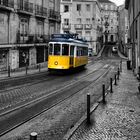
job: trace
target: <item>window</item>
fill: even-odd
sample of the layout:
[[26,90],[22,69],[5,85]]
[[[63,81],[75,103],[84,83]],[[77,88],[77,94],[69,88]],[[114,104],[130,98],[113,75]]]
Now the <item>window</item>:
[[44,29],[44,23],[41,21],[37,21],[37,35],[39,36],[43,35],[43,30],[44,32],[43,27]]
[[49,54],[52,55],[53,55],[53,44],[50,44],[49,47]]
[[86,4],[86,10],[89,11],[90,11],[90,4]]
[[69,19],[64,19],[64,25],[69,25]]
[[77,4],[77,11],[81,11],[81,4]]
[[67,44],[62,44],[62,55],[69,55],[69,45]]
[[28,23],[28,19],[24,18],[21,18],[20,23],[20,30],[21,36],[27,36],[28,34],[29,27]]
[[86,18],[86,23],[89,24],[90,24],[90,18]]
[[86,36],[90,36],[91,34],[91,32],[89,31],[87,31],[85,32]]
[[80,24],[82,23],[81,18],[77,18],[77,23]]
[[70,56],[74,56],[74,47],[73,44],[70,48]]
[[80,36],[82,36],[82,31],[76,31],[76,33]]
[[60,44],[54,44],[54,55],[60,55]]
[[64,12],[69,12],[69,6],[68,5],[64,5]]

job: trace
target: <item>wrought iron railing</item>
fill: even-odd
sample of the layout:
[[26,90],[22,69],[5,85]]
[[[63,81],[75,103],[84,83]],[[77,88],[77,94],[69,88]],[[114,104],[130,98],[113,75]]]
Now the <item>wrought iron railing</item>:
[[16,43],[19,44],[25,44],[40,43],[48,43],[50,39],[50,35],[43,34],[45,35],[41,34],[29,34],[25,36],[25,35],[21,33],[17,33],[17,39]]
[[12,8],[14,8],[14,0],[0,0],[0,5]]
[[57,12],[51,9],[50,8],[48,14],[49,12],[49,18],[57,20],[61,20],[61,17],[60,12]]
[[41,16],[47,16],[47,8],[43,8],[45,7],[39,5],[35,5],[35,14]]
[[33,13],[33,3],[28,2],[24,1],[18,0],[18,10],[21,10],[27,12]]

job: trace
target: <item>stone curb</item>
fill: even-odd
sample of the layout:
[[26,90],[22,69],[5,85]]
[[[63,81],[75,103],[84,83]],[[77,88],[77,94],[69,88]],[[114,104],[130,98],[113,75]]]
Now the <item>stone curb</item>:
[[[63,140],[69,140],[73,134],[80,126],[86,119],[87,117],[86,116],[86,112],[85,115],[75,124],[73,128],[69,129],[65,136],[64,135]],[[95,111],[100,104],[101,102],[102,104],[102,96],[101,96],[96,103],[94,103],[92,107],[90,109],[90,114],[94,112],[92,111]],[[110,89],[110,85],[107,90],[105,91],[108,91]],[[109,93],[111,92],[106,92],[105,95],[105,96]]]

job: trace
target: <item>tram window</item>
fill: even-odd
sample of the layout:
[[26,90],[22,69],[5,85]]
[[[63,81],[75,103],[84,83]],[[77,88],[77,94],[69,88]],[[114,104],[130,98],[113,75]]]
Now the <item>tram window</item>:
[[49,47],[49,54],[52,55],[53,53],[53,44],[50,44]]
[[62,55],[69,55],[69,45],[67,44],[63,44],[62,47]]
[[54,55],[60,55],[60,44],[54,44]]
[[71,46],[70,49],[70,56],[74,56],[74,46]]

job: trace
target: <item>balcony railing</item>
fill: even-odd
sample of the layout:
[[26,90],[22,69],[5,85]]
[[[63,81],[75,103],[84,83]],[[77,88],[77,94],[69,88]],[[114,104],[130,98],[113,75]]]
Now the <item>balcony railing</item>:
[[26,44],[41,43],[48,43],[50,39],[50,35],[47,35],[43,34],[45,35],[37,34],[29,34],[17,33],[17,39],[16,43],[19,44]]
[[49,11],[49,19],[54,20],[61,21],[61,19],[60,12],[57,12],[51,9]]
[[14,8],[14,0],[0,0],[0,5],[3,6],[7,7]]
[[35,5],[35,12],[36,16],[42,16],[46,17],[47,15],[47,8],[45,8],[39,5]]
[[82,30],[83,28],[83,24],[76,24],[74,25],[75,29]]
[[18,0],[18,11],[19,9],[21,13],[23,11],[24,12],[33,13],[33,3],[28,2],[24,1]]
[[92,24],[85,24],[84,27],[86,30],[92,29]]
[[71,28],[71,24],[62,24],[62,29],[65,30],[70,30]]

